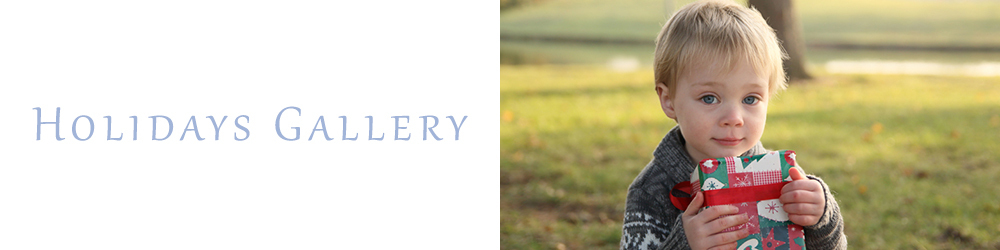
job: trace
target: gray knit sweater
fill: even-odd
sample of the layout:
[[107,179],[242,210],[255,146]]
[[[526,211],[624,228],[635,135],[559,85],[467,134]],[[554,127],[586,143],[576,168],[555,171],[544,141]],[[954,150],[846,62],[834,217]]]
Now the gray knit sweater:
[[[696,164],[686,151],[685,142],[678,127],[674,127],[663,139],[654,152],[652,160],[635,179],[628,190],[620,249],[690,249],[682,226],[681,217],[682,211],[672,205],[668,193],[675,184],[689,180]],[[819,181],[826,195],[826,204],[823,215],[816,225],[804,227],[806,249],[847,249],[847,240],[843,232],[844,225],[838,205],[826,184],[818,177],[808,175],[809,179]],[[769,152],[759,143],[741,156],[764,154]]]

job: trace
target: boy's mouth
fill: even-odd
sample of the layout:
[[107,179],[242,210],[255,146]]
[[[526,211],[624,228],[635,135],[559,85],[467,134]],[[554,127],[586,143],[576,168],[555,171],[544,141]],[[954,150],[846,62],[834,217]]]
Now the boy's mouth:
[[735,146],[739,144],[743,141],[743,139],[737,138],[730,138],[726,137],[728,138],[713,138],[713,140],[714,140],[720,144],[726,146]]

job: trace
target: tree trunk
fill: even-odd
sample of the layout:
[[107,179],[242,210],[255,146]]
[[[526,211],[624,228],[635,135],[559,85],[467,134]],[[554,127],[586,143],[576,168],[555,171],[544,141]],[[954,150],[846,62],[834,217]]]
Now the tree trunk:
[[770,26],[775,29],[777,37],[789,57],[784,63],[784,67],[788,76],[790,81],[813,79],[806,70],[804,65],[805,49],[805,45],[801,34],[802,30],[793,8],[791,0],[749,0],[748,4],[759,11]]

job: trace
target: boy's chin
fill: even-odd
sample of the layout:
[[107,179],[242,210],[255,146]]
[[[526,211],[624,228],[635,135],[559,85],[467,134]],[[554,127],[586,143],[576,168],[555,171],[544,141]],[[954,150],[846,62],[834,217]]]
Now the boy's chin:
[[739,148],[735,147],[731,147],[733,148],[721,149],[717,150],[708,155],[711,158],[718,158],[733,157],[737,157],[750,150],[750,148],[742,149],[742,147]]

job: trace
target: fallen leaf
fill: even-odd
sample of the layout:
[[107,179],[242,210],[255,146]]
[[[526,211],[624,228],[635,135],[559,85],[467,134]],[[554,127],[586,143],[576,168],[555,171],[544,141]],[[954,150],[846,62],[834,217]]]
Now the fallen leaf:
[[513,112],[508,110],[504,110],[506,111],[503,111],[501,117],[502,121],[506,122],[510,122],[513,120],[513,116],[514,116]]
[[882,132],[883,130],[883,126],[881,123],[877,122],[871,126],[871,129],[873,133],[873,135],[876,135]]

